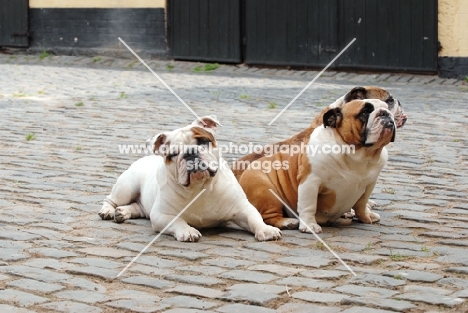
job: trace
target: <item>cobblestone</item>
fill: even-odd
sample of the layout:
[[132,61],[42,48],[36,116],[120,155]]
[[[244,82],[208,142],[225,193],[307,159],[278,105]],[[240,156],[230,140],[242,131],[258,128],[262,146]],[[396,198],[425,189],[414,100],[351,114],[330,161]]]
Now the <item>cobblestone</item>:
[[423,282],[435,282],[444,277],[441,275],[427,272],[411,270],[407,270],[403,271],[393,271],[385,273],[383,274],[392,277],[396,277],[402,279],[406,279],[410,281]]
[[200,300],[192,297],[184,296],[174,296],[176,297],[167,298],[161,301],[161,303],[167,304],[184,308],[205,309],[210,309],[214,307],[218,306],[218,304],[204,300]]
[[79,290],[70,290],[68,291],[64,291],[56,293],[55,295],[57,298],[68,299],[74,301],[89,303],[94,303],[107,301],[109,297],[103,293],[95,292],[97,291]]
[[188,285],[180,285],[180,284],[171,289],[167,289],[166,292],[176,293],[186,295],[191,295],[199,297],[212,298],[217,298],[221,297],[224,293],[221,291],[215,289],[202,287],[198,286]]
[[46,298],[34,295],[35,294],[28,293],[13,289],[6,289],[4,290],[0,290],[0,300],[18,305],[21,307],[29,306],[46,302],[49,300]]
[[222,299],[227,299],[233,301],[245,301],[249,303],[262,306],[266,304],[272,300],[279,298],[279,294],[288,291],[287,287],[282,286],[278,285],[256,284],[237,284],[229,287],[227,292],[220,297]]
[[[197,243],[181,243],[163,234],[121,277],[116,276],[155,236],[148,220],[132,220],[122,224],[101,220],[96,214],[119,174],[143,154],[120,153],[118,145],[141,144],[158,132],[189,124],[194,118],[157,79],[142,66],[128,67],[134,60],[122,60],[106,57],[98,63],[87,57],[59,56],[41,61],[37,55],[0,55],[0,111],[2,118],[0,129],[2,158],[0,196],[0,312],[201,312],[243,312],[247,313],[290,312],[463,312],[468,310],[468,243],[467,167],[468,93],[464,83],[430,76],[395,73],[344,73],[327,70],[270,128],[266,125],[317,75],[319,71],[295,71],[224,65],[209,73],[195,73],[191,71],[198,63],[176,61],[172,70],[167,69],[168,61],[151,60],[150,65],[198,115],[216,114],[223,125],[218,134],[218,142],[265,144],[282,140],[306,128],[319,110],[359,84],[383,86],[402,102],[409,119],[389,148],[390,160],[380,175],[372,197],[378,204],[375,210],[382,216],[381,224],[365,225],[352,221],[349,225],[324,227],[321,236],[356,273],[356,278],[311,235],[292,230],[284,231],[281,241],[258,243],[250,233],[226,228],[202,230],[202,239]],[[233,152],[226,157],[229,162],[240,154]]]
[[344,299],[349,297],[349,296],[341,294],[326,293],[306,291],[301,291],[303,292],[297,292],[291,295],[294,299],[295,298],[311,302],[328,304],[332,305],[334,304],[338,304]]
[[71,313],[83,313],[81,312],[98,313],[103,312],[103,310],[97,307],[88,305],[86,304],[69,301],[61,301],[57,302],[51,302],[38,306],[47,310],[53,310],[58,312]]
[[40,290],[44,293],[50,293],[55,291],[59,291],[65,288],[64,286],[56,284],[44,283],[36,280],[28,279],[21,279],[17,280],[11,281],[5,285],[15,287],[25,290],[33,291]]
[[237,304],[232,304],[224,306],[218,309],[217,312],[226,313],[236,313],[240,312],[251,313],[273,313],[277,311],[270,309],[257,306],[241,304],[239,303],[235,303]]
[[356,297],[346,298],[341,301],[341,304],[346,305],[361,306],[365,306],[372,307],[385,310],[389,310],[393,311],[402,312],[408,311],[417,307],[408,301],[387,299],[377,297],[367,296],[363,296],[361,297]]
[[124,282],[139,285],[147,286],[160,289],[162,288],[169,287],[173,286],[174,284],[170,282],[160,279],[150,277],[140,276],[133,276],[122,280]]

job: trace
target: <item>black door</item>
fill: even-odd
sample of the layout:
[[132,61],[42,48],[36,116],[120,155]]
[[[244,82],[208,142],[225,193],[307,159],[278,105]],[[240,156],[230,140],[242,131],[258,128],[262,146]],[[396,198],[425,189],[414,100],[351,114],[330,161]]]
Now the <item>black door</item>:
[[29,0],[0,0],[0,46],[17,47],[29,47],[28,26],[28,8]]
[[246,44],[245,63],[252,64],[287,65],[298,66],[320,66],[325,65],[331,60],[338,49],[339,44],[337,31],[330,31],[331,25],[338,25],[338,17],[336,13],[337,5],[337,0],[316,1],[300,0],[246,0]]
[[433,72],[437,72],[438,42],[437,0],[259,0],[168,0],[169,43],[174,59],[244,63],[255,65],[270,65],[312,67],[320,68],[329,63],[352,39],[356,40],[331,67],[337,69],[366,69],[379,70]]
[[173,59],[204,61],[216,62],[237,63],[242,62],[241,50],[240,0],[168,0],[168,25],[169,45]]
[[357,38],[355,42],[337,61],[337,65],[342,68],[351,68],[410,71],[437,71],[438,39],[437,0],[339,0],[339,32],[342,43],[349,41],[353,38]]
[[331,67],[336,68],[437,72],[438,43],[437,38],[437,0],[317,0],[313,1],[303,0],[246,0],[246,45],[245,60],[246,64],[258,64],[321,67],[329,63],[353,38],[357,39],[350,47]]

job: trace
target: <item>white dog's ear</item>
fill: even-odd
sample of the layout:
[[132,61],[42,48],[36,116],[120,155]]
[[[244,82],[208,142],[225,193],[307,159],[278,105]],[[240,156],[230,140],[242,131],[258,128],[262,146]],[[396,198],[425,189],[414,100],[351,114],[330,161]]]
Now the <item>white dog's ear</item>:
[[212,132],[214,134],[218,126],[222,126],[215,115],[209,115],[207,116],[201,117],[195,120],[192,124],[192,126],[196,126],[204,128]]
[[147,146],[150,148],[152,148],[154,154],[157,155],[165,155],[165,148],[164,150],[166,139],[166,135],[162,133],[160,133],[155,136],[147,141]]

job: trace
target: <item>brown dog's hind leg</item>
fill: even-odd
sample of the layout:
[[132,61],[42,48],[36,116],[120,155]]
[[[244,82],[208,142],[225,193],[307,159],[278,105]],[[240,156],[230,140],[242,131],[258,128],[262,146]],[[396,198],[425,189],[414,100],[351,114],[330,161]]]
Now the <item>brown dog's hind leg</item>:
[[355,211],[356,216],[358,220],[364,223],[370,224],[375,223],[380,221],[380,216],[376,213],[371,211],[369,203],[369,198],[375,186],[376,182],[374,182],[367,187],[364,193],[361,197],[356,203],[353,208]]
[[270,189],[278,195],[279,195],[276,188],[271,182],[266,174],[259,175],[259,171],[254,171],[246,170],[242,175],[239,181],[246,194],[249,201],[260,213],[265,223],[276,227],[280,229],[297,229],[299,225],[299,221],[294,218],[285,218],[283,215],[283,205],[281,201],[277,199]]

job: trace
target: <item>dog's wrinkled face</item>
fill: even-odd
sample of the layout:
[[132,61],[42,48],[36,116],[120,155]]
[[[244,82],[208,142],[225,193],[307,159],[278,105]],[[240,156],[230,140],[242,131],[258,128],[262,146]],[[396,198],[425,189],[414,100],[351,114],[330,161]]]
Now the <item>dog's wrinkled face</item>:
[[219,166],[217,156],[212,150],[217,144],[214,136],[216,128],[219,124],[215,116],[204,116],[200,120],[196,120],[190,125],[170,132],[158,134],[146,143],[152,147],[154,153],[163,157],[169,174],[174,181],[185,187],[189,187],[195,184],[203,183],[216,175]]
[[400,102],[392,96],[389,92],[384,89],[378,87],[372,86],[367,86],[363,87],[356,87],[354,88],[344,96],[344,102],[346,103],[357,99],[361,100],[368,99],[378,99],[384,102],[388,105],[388,110],[393,114],[396,126],[399,128],[403,126],[407,122],[407,117],[403,110]]
[[365,100],[354,100],[345,104],[340,108],[335,108],[331,109],[325,113],[323,122],[325,127],[335,128],[343,140],[348,144],[352,144],[358,146],[380,148],[394,141],[396,128],[396,124],[393,116],[386,103],[376,99],[367,99]]

